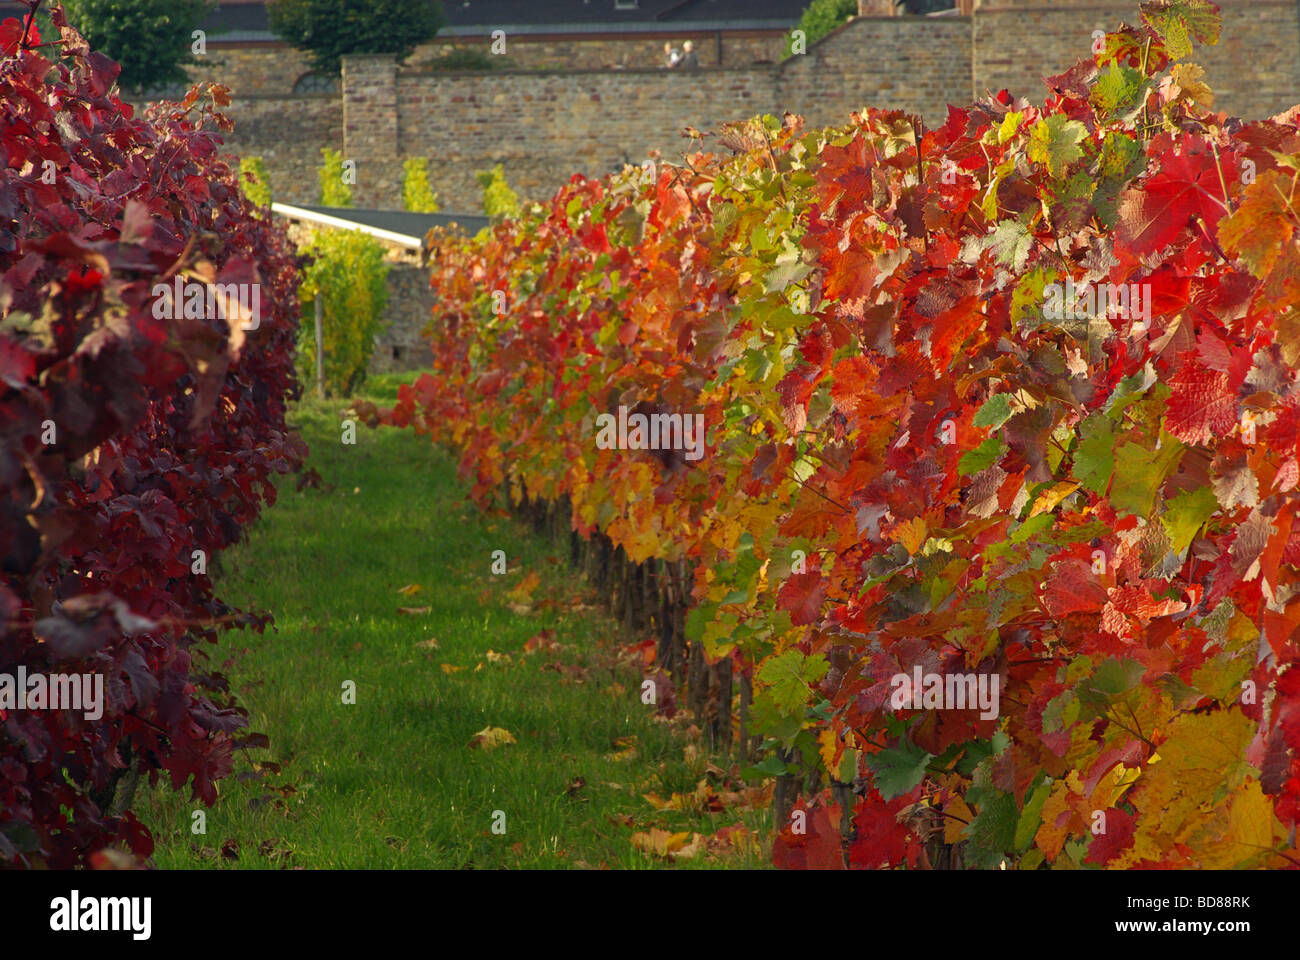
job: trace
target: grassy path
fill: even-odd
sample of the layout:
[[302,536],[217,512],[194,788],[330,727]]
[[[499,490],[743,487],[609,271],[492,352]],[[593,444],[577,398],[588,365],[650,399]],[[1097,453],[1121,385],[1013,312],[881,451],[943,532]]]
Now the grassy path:
[[[324,484],[297,493],[293,478],[282,483],[280,498],[242,545],[224,556],[219,593],[237,606],[270,610],[278,624],[264,635],[229,632],[214,653],[250,714],[252,729],[269,734],[271,749],[236,757],[234,774],[220,783],[221,799],[207,812],[206,835],[193,835],[189,794],[142,787],[136,811],[155,833],[159,868],[392,868],[753,867],[766,865],[766,853],[738,832],[709,837],[740,822],[765,837],[770,814],[758,789],[746,791],[734,773],[709,766],[689,728],[656,720],[639,698],[640,671],[616,625],[602,615],[552,548],[506,516],[485,516],[466,501],[451,459],[408,431],[357,429],[355,446],[340,442],[340,402],[304,401],[295,415]],[[470,748],[473,736],[488,726],[507,729],[518,742],[489,750]],[[370,385],[373,399],[395,398],[397,377]],[[507,575],[491,575],[491,553],[499,548],[509,558]],[[541,578],[529,600],[515,591],[534,572]],[[355,704],[343,703],[344,681],[355,682]]]

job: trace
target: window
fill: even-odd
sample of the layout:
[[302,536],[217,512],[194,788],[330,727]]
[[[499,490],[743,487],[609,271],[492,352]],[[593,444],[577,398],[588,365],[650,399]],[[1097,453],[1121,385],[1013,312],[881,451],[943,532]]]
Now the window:
[[333,93],[338,91],[338,78],[318,73],[311,72],[303,75],[294,83],[293,92],[298,93]]

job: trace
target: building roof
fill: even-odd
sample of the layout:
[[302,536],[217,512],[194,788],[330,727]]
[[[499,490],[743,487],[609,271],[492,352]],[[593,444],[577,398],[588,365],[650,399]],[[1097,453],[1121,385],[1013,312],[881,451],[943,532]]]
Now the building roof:
[[[486,36],[498,28],[510,35],[573,33],[637,33],[658,31],[788,29],[798,21],[809,0],[442,0],[446,23],[439,37]],[[225,43],[269,42],[277,39],[270,31],[265,0],[220,0],[201,23],[210,41]],[[13,0],[0,0],[0,19],[24,14],[26,6]]]
[[467,234],[476,232],[489,225],[489,218],[479,215],[443,213],[430,214],[405,211],[375,210],[276,203],[272,204],[272,211],[292,220],[298,220],[341,229],[358,229],[377,238],[412,249],[423,250],[425,236],[432,227],[454,227]]
[[[586,33],[608,33],[689,30],[787,29],[797,23],[809,0],[442,0],[446,24],[438,35],[444,37],[488,35],[499,28],[509,34]],[[211,40],[225,42],[271,41],[266,5],[262,0],[223,0],[202,22]]]
[[[581,34],[618,34],[656,32],[787,30],[796,25],[810,0],[442,0],[446,23],[438,37],[484,37],[499,29],[510,35]],[[270,31],[265,0],[218,0],[217,4],[200,24],[214,43],[271,43],[279,39]],[[909,14],[953,13],[953,0],[896,0]],[[15,0],[0,0],[0,19],[26,14],[26,7]]]

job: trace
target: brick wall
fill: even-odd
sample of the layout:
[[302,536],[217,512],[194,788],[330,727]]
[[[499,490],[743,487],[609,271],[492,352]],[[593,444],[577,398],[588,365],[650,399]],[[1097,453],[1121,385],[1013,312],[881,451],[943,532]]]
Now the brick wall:
[[850,113],[868,106],[900,109],[919,114],[930,124],[943,123],[949,102],[960,104],[970,102],[971,18],[955,17],[888,16],[855,19],[810,48],[805,56],[791,58],[781,66],[777,101],[766,112],[796,112],[816,126],[845,123]]
[[435,297],[429,285],[429,270],[412,262],[394,263],[387,279],[388,303],[384,315],[389,324],[376,338],[375,350],[367,368],[370,373],[406,371],[427,368],[433,363],[430,343],[420,333],[431,320]]
[[[501,62],[513,69],[534,70],[657,68],[663,64],[663,46],[667,42],[680,49],[684,40],[692,40],[702,65],[747,66],[757,62],[776,62],[782,55],[787,34],[780,31],[755,30],[728,32],[657,32],[618,38],[576,34],[507,37],[506,53]],[[284,43],[261,43],[253,45],[224,44],[209,40],[207,53],[198,63],[185,68],[194,80],[208,80],[229,86],[235,95],[285,96],[293,94],[296,81],[313,70],[305,54]],[[454,50],[473,50],[489,55],[492,40],[485,38],[442,38],[416,48],[406,65],[421,70],[434,60]]]
[[[973,74],[978,95],[1004,88],[1038,103],[1043,99],[1042,76],[1057,74],[1090,54],[1093,29],[1113,29],[1120,21],[1137,22],[1137,4],[1131,0],[983,0],[975,10]],[[1190,59],[1206,68],[1208,82],[1216,94],[1216,108],[1238,116],[1254,119],[1270,116],[1300,102],[1300,16],[1296,0],[1217,0],[1223,11],[1223,31],[1218,46],[1197,47]]]
[[[779,59],[782,37],[757,34],[723,41],[723,64],[695,73],[658,69],[664,36],[574,43],[563,37],[507,38],[507,54],[516,65],[543,65],[568,58],[568,69],[434,72],[417,67],[446,45],[487,44],[487,40],[439,42],[420,48],[404,68],[383,57],[347,57],[343,95],[284,95],[307,65],[299,53],[277,48],[278,75],[251,53],[214,48],[210,56],[235,92],[233,149],[264,155],[279,199],[305,201],[314,198],[321,146],[334,146],[357,162],[356,205],[400,207],[401,163],[406,156],[426,156],[445,210],[476,212],[481,194],[472,173],[502,162],[511,183],[525,196],[542,197],[576,172],[603,174],[626,162],[641,163],[654,148],[675,159],[685,146],[679,131],[688,124],[704,130],[760,113],[799,112],[813,125],[840,123],[867,104],[918,112],[930,123],[943,122],[947,103],[961,104],[1004,87],[1037,103],[1044,98],[1043,76],[1061,72],[1091,53],[1092,31],[1137,19],[1137,0],[977,0],[970,15],[858,17],[808,49],[807,54],[781,63],[753,63]],[[1265,117],[1300,102],[1300,4],[1295,0],[1220,0],[1226,21],[1220,46],[1198,49],[1192,58],[1206,67],[1220,109],[1249,118]],[[716,44],[697,36],[702,62],[717,62]]]
[[836,123],[869,104],[919,111],[929,122],[942,122],[949,100],[969,100],[970,23],[961,18],[898,17],[854,20],[801,56],[782,63],[691,72],[665,69],[462,72],[428,72],[400,69],[385,57],[346,58],[344,88],[345,155],[357,161],[358,184],[353,193],[358,206],[393,205],[400,200],[401,160],[408,155],[429,157],[432,180],[446,210],[475,210],[481,195],[473,172],[501,162],[513,187],[526,197],[543,197],[576,172],[599,175],[628,163],[642,163],[653,149],[675,160],[686,146],[680,131],[688,125],[707,131],[761,113],[799,112],[815,125]]

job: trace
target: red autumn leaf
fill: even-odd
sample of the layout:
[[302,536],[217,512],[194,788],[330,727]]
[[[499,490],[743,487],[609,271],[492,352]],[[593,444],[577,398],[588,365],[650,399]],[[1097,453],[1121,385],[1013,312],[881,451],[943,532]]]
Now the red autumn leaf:
[[[838,827],[840,816],[838,804],[827,806],[818,805],[809,808],[798,805],[792,813],[792,821],[778,834],[773,843],[772,854],[774,866],[784,869],[817,870],[844,870],[842,846]],[[795,833],[796,826],[802,827],[806,832]]]
[[826,593],[826,586],[821,574],[817,572],[808,572],[801,574],[793,574],[786,579],[778,594],[778,605],[790,613],[791,622],[796,625],[806,625],[815,622],[820,616]]
[[1230,433],[1237,424],[1237,398],[1229,386],[1228,374],[1207,369],[1194,362],[1185,364],[1170,380],[1171,392],[1167,402],[1166,429],[1178,439],[1190,444],[1204,444]]
[[1213,228],[1226,211],[1220,177],[1213,155],[1207,152],[1162,158],[1160,171],[1140,186],[1124,193],[1119,204],[1118,238],[1138,256],[1145,256],[1168,245],[1198,216]]
[[1094,835],[1090,841],[1085,859],[1086,863],[1103,866],[1109,863],[1131,846],[1136,826],[1136,817],[1118,808],[1105,810],[1105,833]]

